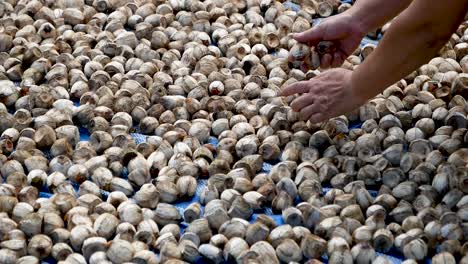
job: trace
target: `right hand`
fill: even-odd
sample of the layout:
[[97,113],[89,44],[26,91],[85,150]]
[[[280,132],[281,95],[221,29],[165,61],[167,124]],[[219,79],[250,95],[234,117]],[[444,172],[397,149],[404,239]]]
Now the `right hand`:
[[343,13],[325,19],[318,25],[306,31],[300,33],[294,34],[293,38],[298,42],[305,43],[312,47],[317,45],[321,41],[331,41],[335,43],[336,47],[336,51],[332,54],[326,54],[320,57],[321,68],[337,67],[341,66],[348,56],[350,56],[357,48],[367,32],[363,28],[358,21],[348,14]]
[[309,120],[313,123],[319,123],[331,118],[345,114],[359,108],[367,99],[363,97],[359,91],[360,86],[353,83],[353,71],[342,68],[338,68],[325,71],[310,80],[296,82],[282,89],[280,96],[290,96],[296,94],[300,94],[291,103],[292,110],[299,113],[299,117],[303,120]]

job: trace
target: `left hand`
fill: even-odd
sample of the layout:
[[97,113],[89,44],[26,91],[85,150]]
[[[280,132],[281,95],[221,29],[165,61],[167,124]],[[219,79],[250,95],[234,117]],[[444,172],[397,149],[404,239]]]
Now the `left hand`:
[[317,123],[351,112],[361,105],[365,103],[365,99],[360,97],[352,83],[352,71],[341,68],[337,68],[326,71],[307,81],[301,81],[290,85],[282,90],[280,96],[289,96],[295,94],[303,94],[292,101],[291,106],[294,111],[299,112],[301,120],[309,120],[313,123]]
[[[308,44],[310,46],[316,46],[321,41],[331,41],[338,46],[335,52],[323,54],[320,59],[320,65],[322,69],[325,69],[331,67],[335,68],[340,66],[357,48],[368,31],[361,22],[361,19],[346,12],[325,19],[319,24],[306,31],[300,33],[294,34],[293,38],[299,42]],[[295,60],[291,56],[290,60]],[[305,69],[306,72],[309,69]]]

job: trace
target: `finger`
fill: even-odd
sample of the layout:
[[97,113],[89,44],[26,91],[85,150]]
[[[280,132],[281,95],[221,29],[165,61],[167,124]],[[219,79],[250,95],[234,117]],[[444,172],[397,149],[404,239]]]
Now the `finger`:
[[300,111],[299,116],[301,120],[308,120],[313,114],[317,112],[317,106],[314,104],[312,104],[305,107]]
[[306,81],[300,81],[302,82],[297,82],[290,85],[285,88],[281,91],[279,95],[282,96],[288,96],[299,93],[304,93],[308,92],[310,88],[308,82]]
[[296,41],[300,42],[309,43],[310,45],[314,45],[318,43],[322,39],[323,35],[324,34],[321,26],[318,26],[311,29],[307,30],[303,32],[294,34],[293,37]]
[[357,47],[356,43],[360,43],[362,39],[351,39],[351,41],[343,41],[340,46],[340,50],[345,54],[349,56],[350,55],[355,51]]
[[309,94],[305,94],[293,100],[291,104],[291,108],[295,111],[298,112],[305,107],[309,106],[309,105],[313,104],[314,100],[313,95]]
[[311,123],[316,124],[314,123],[319,123],[327,120],[327,119],[324,113],[320,112],[316,112],[314,113],[308,118]]
[[343,62],[339,53],[337,52],[336,51],[333,55],[333,59],[332,66],[334,68],[341,66]]
[[348,55],[345,55],[347,54],[341,51],[338,52],[341,59],[342,63],[348,58]]
[[332,59],[332,56],[330,54],[326,54],[322,56],[321,61],[321,67],[325,69],[330,67]]

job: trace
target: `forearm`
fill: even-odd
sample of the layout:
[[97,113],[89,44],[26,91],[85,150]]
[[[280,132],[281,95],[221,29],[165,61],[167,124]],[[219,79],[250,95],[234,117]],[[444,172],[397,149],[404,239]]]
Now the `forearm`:
[[390,0],[392,1],[384,0],[360,0],[355,3],[347,12],[358,20],[362,28],[367,32],[371,31],[380,27],[395,17],[401,12],[408,7],[412,0]]
[[395,83],[434,57],[447,41],[463,20],[468,8],[468,0],[456,0],[438,1],[416,0],[395,20],[377,47],[353,73],[352,80],[352,85],[357,94],[362,100],[366,100],[380,93],[387,87]]

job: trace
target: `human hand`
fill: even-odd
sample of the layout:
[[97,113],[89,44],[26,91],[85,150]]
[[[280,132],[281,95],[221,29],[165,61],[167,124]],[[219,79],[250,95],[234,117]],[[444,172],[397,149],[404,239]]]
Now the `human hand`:
[[[335,45],[336,50],[332,54],[327,53],[320,57],[320,63],[322,68],[337,67],[341,66],[345,59],[355,51],[366,34],[366,29],[351,15],[344,13],[324,19],[319,25],[317,25],[306,31],[300,33],[294,34],[293,38],[299,42],[308,44],[310,47],[315,46],[322,41],[332,41]],[[291,56],[289,60],[294,60]]]
[[313,123],[323,122],[328,119],[348,113],[354,110],[365,103],[366,99],[361,97],[357,91],[355,85],[351,82],[352,71],[340,68],[326,71],[307,81],[296,82],[283,89],[280,94],[282,96],[289,96],[295,94],[303,94],[292,101],[291,106],[294,111],[299,112],[301,120],[309,120]]

